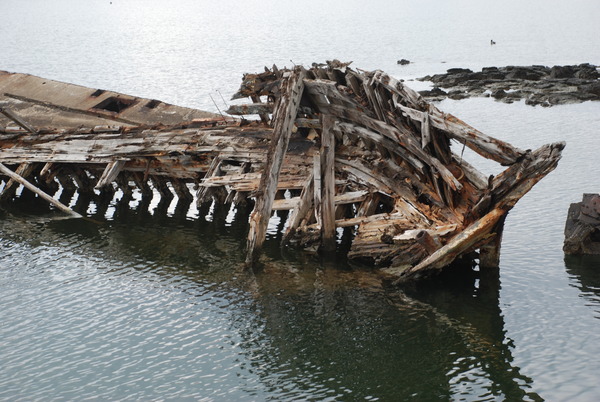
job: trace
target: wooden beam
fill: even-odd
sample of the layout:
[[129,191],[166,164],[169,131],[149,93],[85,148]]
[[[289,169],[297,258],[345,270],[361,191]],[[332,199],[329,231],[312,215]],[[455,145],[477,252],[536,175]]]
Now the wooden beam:
[[421,146],[423,150],[431,141],[431,131],[430,118],[429,113],[425,112],[421,124],[421,133],[422,141]]
[[[215,156],[212,160],[209,168],[205,174],[203,179],[203,183],[210,179],[214,177],[219,177],[223,175],[220,171],[220,167],[223,159],[219,156]],[[197,201],[196,201],[198,208],[207,201],[208,196],[210,193],[210,187],[202,185],[197,192]]]
[[313,167],[313,175],[314,179],[313,188],[313,198],[314,212],[318,227],[321,228],[322,226],[322,185],[321,162],[321,158],[320,153],[316,153],[313,158],[314,162]]
[[116,160],[108,164],[107,165],[100,178],[94,188],[96,189],[100,189],[112,183],[116,178],[125,165],[126,160],[120,159],[121,160]]
[[[20,182],[12,178],[10,178],[4,187],[0,196],[0,200],[6,200],[11,198],[15,193],[19,186]],[[35,168],[36,164],[28,163],[21,163],[17,168],[15,172],[18,175],[23,178],[28,177],[32,173]]]
[[232,105],[224,112],[231,115],[255,115],[268,114],[273,112],[273,104],[259,102],[261,103],[242,104],[236,105]]
[[8,103],[3,101],[0,105],[0,113],[1,113],[24,129],[33,134],[38,134],[37,130],[24,120],[14,113],[8,108]]
[[396,104],[397,108],[406,114],[411,119],[418,122],[422,122],[428,114],[430,125],[447,133],[452,138],[465,145],[483,157],[493,160],[505,165],[509,165],[513,163],[523,155],[523,151],[503,141],[487,136],[461,120],[450,114],[444,113],[431,105],[431,114],[421,111],[400,104]]
[[321,175],[322,179],[321,200],[322,204],[321,211],[321,232],[322,242],[321,247],[323,251],[334,251],[336,247],[335,211],[335,140],[333,130],[335,122],[334,116],[328,115],[322,115],[321,149],[320,153],[321,161]]
[[413,278],[420,273],[426,270],[438,270],[450,264],[453,260],[466,251],[470,249],[485,238],[490,236],[490,231],[499,220],[505,215],[506,211],[500,208],[496,208],[491,211],[455,236],[442,247],[430,255],[418,264],[404,271],[398,281],[401,282]]
[[248,236],[246,263],[250,265],[255,261],[266,237],[266,231],[271,214],[273,201],[277,190],[279,175],[297,114],[304,87],[305,70],[298,68],[283,82],[281,90],[282,94],[278,101],[274,114],[274,127],[264,170],[262,174],[255,206],[251,214],[249,222],[250,229]]
[[[268,109],[265,113],[265,111],[261,112],[258,113],[261,120],[264,124],[268,124],[269,120],[269,114],[273,113],[273,107],[274,106],[270,105],[271,110],[269,112]],[[250,96],[251,100],[256,104],[261,103],[260,96],[255,94],[254,94]]]
[[311,128],[320,129],[321,127],[321,123],[320,119],[296,118],[296,126],[299,128]]
[[382,121],[387,123],[385,112],[382,106],[379,102],[375,94],[373,86],[373,79],[363,82],[363,89],[378,119]]
[[314,175],[312,172],[307,179],[299,197],[299,201],[293,210],[288,220],[289,221],[288,226],[284,234],[282,243],[284,244],[288,243],[291,238],[295,233],[297,229],[300,225],[303,219],[305,219],[306,215],[310,213],[313,205],[313,195]]
[[22,177],[6,167],[4,164],[0,163],[0,172],[8,176],[13,180],[21,184],[25,187],[41,197],[55,206],[62,211],[74,217],[81,218],[82,216],[57,200],[52,197],[41,190]]

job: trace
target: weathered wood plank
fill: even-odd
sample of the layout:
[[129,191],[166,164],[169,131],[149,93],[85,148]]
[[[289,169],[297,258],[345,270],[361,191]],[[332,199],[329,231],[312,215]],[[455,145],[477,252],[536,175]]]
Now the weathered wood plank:
[[455,236],[447,243],[418,264],[404,271],[401,276],[398,282],[408,280],[418,274],[425,270],[438,270],[448,265],[458,256],[473,247],[479,242],[485,238],[490,236],[490,229],[505,215],[506,211],[500,208],[495,208],[483,217],[478,220]]
[[288,220],[288,226],[283,236],[283,243],[286,244],[291,239],[302,222],[306,217],[306,215],[311,213],[314,199],[313,193],[314,179],[314,173],[311,173],[306,180],[299,197],[299,201],[293,210]]
[[296,126],[300,128],[309,128],[320,129],[321,127],[321,123],[320,119],[296,118]]
[[269,114],[273,112],[274,105],[269,103],[259,103],[232,105],[224,112],[231,115],[250,115],[257,114],[255,115],[265,114]]
[[431,141],[431,129],[430,118],[429,113],[425,112],[421,124],[421,135],[422,139],[421,146],[424,149]]
[[[203,181],[207,182],[206,181],[215,177],[223,176],[220,170],[220,167],[222,162],[222,158],[218,156],[214,157],[208,170],[205,175]],[[206,202],[208,197],[210,193],[210,186],[201,186],[197,192],[197,206],[199,207]]]
[[313,196],[314,214],[317,222],[317,226],[321,229],[322,225],[322,181],[321,162],[321,158],[320,153],[314,154],[313,175],[313,182],[314,198]]
[[321,230],[322,242],[321,247],[323,251],[334,251],[336,247],[335,215],[335,203],[334,199],[335,195],[335,140],[333,131],[333,127],[335,123],[334,117],[330,115],[322,115],[321,150],[320,154],[321,158],[322,194],[321,222],[322,220]]
[[[453,138],[471,149],[485,158],[491,159],[505,165],[509,165],[513,163],[523,155],[523,151],[507,143],[488,136],[452,115],[444,113],[431,105],[431,114],[428,114],[431,126],[446,132]],[[398,109],[407,114],[407,116],[416,121],[422,122],[426,113],[398,104]]]

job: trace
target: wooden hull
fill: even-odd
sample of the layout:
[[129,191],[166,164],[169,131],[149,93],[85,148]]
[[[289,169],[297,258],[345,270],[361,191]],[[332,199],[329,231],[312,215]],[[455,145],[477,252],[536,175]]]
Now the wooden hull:
[[[114,191],[115,186],[130,192],[132,185],[147,193],[153,187],[166,197],[174,191],[179,198],[196,199],[197,204],[250,202],[255,206],[249,217],[247,264],[252,264],[259,256],[269,220],[274,211],[289,210],[282,241],[329,251],[335,248],[339,229],[353,230],[353,241],[347,257],[390,267],[399,281],[408,281],[439,270],[458,258],[480,249],[482,264],[497,265],[502,227],[507,212],[537,182],[556,167],[565,143],[549,144],[535,151],[524,151],[486,135],[423,100],[417,93],[380,71],[360,73],[337,61],[309,69],[279,70],[275,67],[261,74],[246,74],[236,98],[250,97],[252,104],[234,106],[227,112],[236,115],[257,114],[261,120],[205,119],[173,124],[115,125],[56,130],[37,126],[29,132],[16,122],[0,131],[0,161],[42,189],[54,182],[73,183],[82,192]],[[496,177],[485,177],[452,150],[453,143],[459,150],[465,146],[508,167]],[[14,186],[7,181],[1,197],[10,198]],[[199,189],[195,194],[190,193],[192,184]]]

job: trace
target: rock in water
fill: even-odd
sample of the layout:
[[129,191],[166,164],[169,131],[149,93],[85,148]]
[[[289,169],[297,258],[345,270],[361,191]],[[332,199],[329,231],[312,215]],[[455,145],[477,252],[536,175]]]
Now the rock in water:
[[589,254],[600,255],[600,194],[584,194],[582,202],[571,204],[568,213],[565,229],[565,239],[563,247],[564,254]]

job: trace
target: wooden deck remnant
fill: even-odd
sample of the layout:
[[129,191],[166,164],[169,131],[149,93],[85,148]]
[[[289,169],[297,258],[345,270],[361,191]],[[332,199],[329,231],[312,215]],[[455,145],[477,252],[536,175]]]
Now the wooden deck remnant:
[[[169,124],[80,126],[56,129],[26,122],[0,122],[0,163],[27,173],[40,188],[55,182],[75,183],[78,192],[114,191],[115,186],[126,192],[135,186],[147,195],[151,186],[163,196],[189,200],[194,196],[192,186],[198,188],[195,198],[200,206],[208,204],[252,204],[246,263],[253,264],[260,252],[273,211],[290,211],[284,224],[280,225],[285,245],[316,248],[329,252],[335,250],[340,230],[353,238],[347,257],[385,267],[390,266],[399,283],[438,271],[460,257],[473,255],[479,249],[480,266],[498,265],[502,228],[507,213],[528,190],[557,166],[564,143],[548,144],[534,151],[520,149],[482,133],[450,114],[445,114],[402,83],[381,71],[366,72],[349,68],[349,63],[332,62],[307,69],[267,69],[261,74],[246,74],[234,99],[249,98],[250,104],[232,106],[227,112],[236,115],[257,114],[257,120],[214,118]],[[482,156],[508,166],[502,174],[488,178],[452,150],[453,143],[459,151],[465,146]],[[8,177],[5,182],[6,199],[14,197]]]

